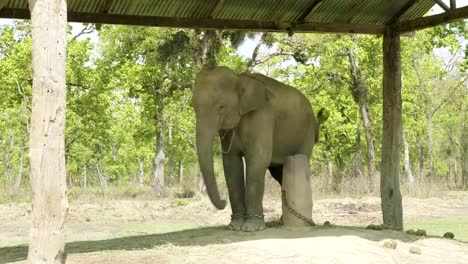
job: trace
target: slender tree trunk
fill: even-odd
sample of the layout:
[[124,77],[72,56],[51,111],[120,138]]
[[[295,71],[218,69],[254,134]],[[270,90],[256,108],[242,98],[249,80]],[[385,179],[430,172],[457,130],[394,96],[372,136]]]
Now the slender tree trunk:
[[356,144],[355,163],[355,169],[354,176],[359,176],[363,174],[363,167],[362,154],[361,137],[361,133],[360,124],[358,124],[358,126],[356,136]]
[[414,183],[414,179],[411,168],[410,162],[409,149],[409,145],[406,138],[404,130],[402,130],[402,139],[404,146],[404,168],[405,174],[407,178],[408,184],[411,185]]
[[83,189],[86,190],[87,188],[87,181],[88,177],[87,172],[87,166],[85,163],[83,166]]
[[8,186],[11,187],[13,186],[13,163],[14,143],[14,138],[13,131],[10,127],[9,130],[9,146],[8,151],[5,151],[6,155],[6,177]]
[[183,181],[183,164],[182,160],[179,160],[178,165],[178,173],[179,185],[182,185]]
[[[462,147],[462,184],[463,188],[467,189],[468,187],[468,126],[466,122],[463,126],[461,141]],[[464,113],[466,119],[466,112],[465,114]]]
[[433,131],[432,116],[430,111],[427,111],[426,114],[428,140],[427,145],[428,143],[429,164],[430,170],[430,176],[433,177],[435,176],[434,158],[433,149]]
[[102,173],[99,163],[99,161],[97,161],[95,165],[96,167],[96,172],[97,172],[101,187],[104,190],[108,188],[108,183],[106,178]]
[[359,68],[357,52],[359,47],[356,39],[354,49],[348,49],[348,57],[350,64],[350,71],[352,78],[352,85],[350,87],[354,100],[358,105],[360,110],[360,114],[364,129],[367,146],[367,171],[369,179],[369,188],[373,193],[375,178],[377,174],[375,153],[375,140],[373,124],[368,105],[368,97],[369,89],[362,75],[360,68]]
[[165,158],[164,147],[165,149],[164,142],[164,133],[162,127],[158,128],[156,144],[155,156],[153,162],[153,175],[152,188],[154,193],[158,196],[162,196],[165,190],[164,173],[164,164]]
[[425,157],[424,152],[424,147],[421,141],[419,144],[419,165],[419,171],[420,175],[419,176],[419,182],[423,181],[426,177]]
[[206,185],[205,185],[203,177],[201,171],[199,170],[197,175],[198,181],[198,189],[200,193],[206,193]]
[[141,157],[139,159],[139,173],[138,182],[140,186],[144,186],[144,159],[145,158]]
[[66,81],[67,16],[67,0],[29,0],[32,25],[32,65],[33,73],[30,145],[30,158],[32,197],[32,220],[28,258],[28,263],[65,263],[64,251],[65,241],[65,232],[64,223],[66,218],[68,205],[66,179],[65,144]]
[[[169,152],[168,163],[169,182],[170,187],[171,186],[175,184],[174,173],[174,167],[173,154]],[[170,117],[169,116],[168,129],[168,141],[169,145],[172,145],[172,121]]]
[[21,150],[19,160],[18,173],[15,184],[15,189],[20,189],[22,183],[24,168],[24,155],[23,150]]

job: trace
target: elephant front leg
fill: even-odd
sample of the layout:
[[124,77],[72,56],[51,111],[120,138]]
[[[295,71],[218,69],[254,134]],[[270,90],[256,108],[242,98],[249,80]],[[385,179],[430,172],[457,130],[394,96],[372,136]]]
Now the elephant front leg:
[[265,181],[265,175],[267,168],[267,162],[259,162],[259,160],[254,158],[255,159],[246,159],[246,168],[247,166],[246,175],[246,219],[244,224],[241,230],[248,232],[264,230],[266,226],[265,225],[263,211],[263,200]]
[[232,210],[231,221],[228,227],[232,230],[240,231],[245,221],[245,203],[244,199],[245,195],[244,178],[244,168],[242,158],[240,155],[234,154],[223,154],[223,164],[229,195]]

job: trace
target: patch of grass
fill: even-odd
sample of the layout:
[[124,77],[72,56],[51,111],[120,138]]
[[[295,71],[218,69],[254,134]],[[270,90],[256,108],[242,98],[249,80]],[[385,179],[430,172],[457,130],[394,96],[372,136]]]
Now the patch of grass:
[[23,187],[19,189],[17,189],[9,188],[5,186],[0,186],[0,204],[15,203],[30,203],[31,201],[31,191],[29,187]]
[[456,240],[468,242],[468,218],[458,218],[448,218],[426,219],[421,220],[417,219],[412,219],[405,222],[405,230],[411,229],[415,230],[420,229],[425,229],[428,235],[442,237],[446,232],[450,232],[454,233]]

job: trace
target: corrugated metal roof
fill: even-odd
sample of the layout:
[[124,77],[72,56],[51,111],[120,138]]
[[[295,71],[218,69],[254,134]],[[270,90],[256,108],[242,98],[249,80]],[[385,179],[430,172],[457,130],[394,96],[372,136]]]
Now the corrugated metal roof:
[[[360,25],[384,25],[409,2],[414,2],[410,8],[402,14],[398,21],[404,21],[424,16],[434,4],[434,0],[421,0],[415,1],[403,0],[298,0],[68,0],[69,13],[76,14],[72,18],[79,20],[81,13],[84,21],[97,19],[101,16],[119,16],[156,17],[182,19],[203,19],[264,22],[285,23],[301,23],[306,22],[330,24],[334,23]],[[10,0],[0,12],[0,17],[19,17],[28,15],[28,0]],[[212,12],[218,4],[222,5],[213,17]]]

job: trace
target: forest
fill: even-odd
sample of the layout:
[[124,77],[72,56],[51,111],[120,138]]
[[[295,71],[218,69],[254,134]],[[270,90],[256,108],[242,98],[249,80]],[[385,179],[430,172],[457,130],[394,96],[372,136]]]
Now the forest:
[[[259,72],[298,88],[308,97],[315,111],[324,108],[329,118],[320,128],[320,143],[315,146],[310,163],[313,178],[318,180],[325,191],[336,193],[345,192],[378,193],[381,156],[382,114],[382,37],[372,35],[253,33],[222,31],[84,24],[77,33],[69,26],[67,70],[66,150],[67,182],[72,189],[98,188],[104,192],[114,186],[139,186],[158,196],[164,196],[168,188],[176,186],[189,191],[204,191],[195,151],[195,115],[191,104],[192,88],[196,74],[205,66],[225,65],[237,72]],[[421,31],[402,37],[403,101],[403,138],[400,182],[408,189],[419,188],[428,182],[449,190],[468,188],[468,29],[465,20]],[[31,27],[28,21],[17,21],[0,27],[0,203],[21,190],[29,190],[29,141],[32,82],[31,59]],[[216,148],[218,157],[217,176],[222,181],[223,175],[220,165],[220,148]],[[247,57],[239,52],[246,47],[245,43],[250,43],[252,51]]]

